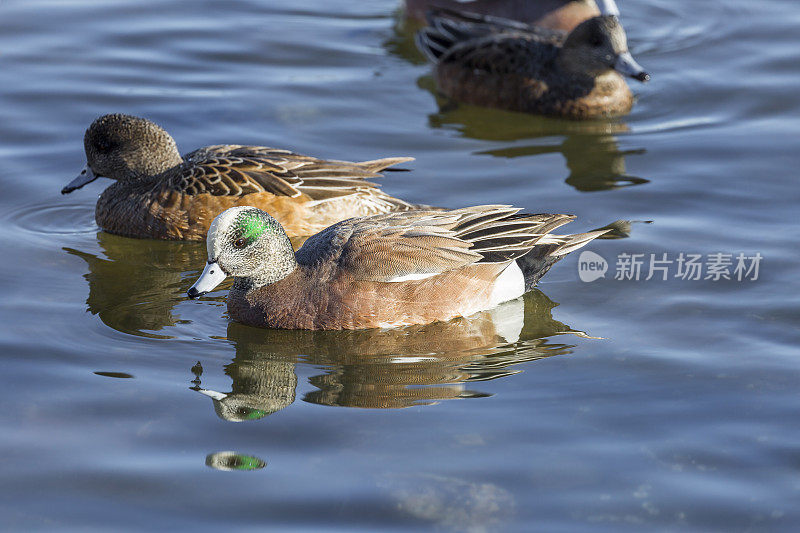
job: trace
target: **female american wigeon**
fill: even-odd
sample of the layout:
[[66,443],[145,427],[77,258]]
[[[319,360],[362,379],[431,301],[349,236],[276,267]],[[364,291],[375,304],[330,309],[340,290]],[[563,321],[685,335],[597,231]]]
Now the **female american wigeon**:
[[543,30],[519,22],[463,13],[442,12],[432,15],[429,26],[418,33],[417,42],[420,49],[434,62],[437,84],[442,93],[456,100],[478,105],[576,119],[588,119],[620,115],[629,112],[633,103],[633,96],[620,73],[643,82],[650,77],[636,62],[628,51],[626,35],[620,23],[615,5],[611,2],[603,14],[584,21],[569,33]]
[[61,190],[65,195],[101,176],[118,180],[102,193],[96,205],[95,217],[98,225],[107,232],[130,237],[176,240],[203,240],[215,215],[233,206],[248,205],[264,209],[281,222],[292,237],[311,235],[335,222],[352,217],[409,209],[414,206],[384,193],[367,179],[379,177],[382,169],[414,158],[400,157],[360,162],[323,160],[283,150],[258,146],[218,145],[201,148],[181,157],[174,140],[165,130],[147,119],[121,114],[101,116],[90,125],[83,138],[88,165],[78,177]]
[[192,299],[212,290],[229,275],[235,278],[228,297],[228,313],[232,319],[252,326],[289,329],[358,329],[422,324],[471,315],[524,295],[558,259],[606,232],[602,230],[574,235],[557,236],[547,233],[575,218],[559,214],[520,214],[516,207],[488,205],[445,211],[420,210],[355,218],[338,223],[309,238],[295,254],[283,227],[269,214],[252,207],[234,207],[222,213],[213,222],[207,238],[208,262],[200,277],[187,293]]
[[419,21],[424,21],[428,11],[438,8],[456,9],[467,10],[473,13],[495,16],[527,23],[540,27],[566,31],[570,31],[581,22],[599,14],[597,3],[593,0],[438,0],[406,0],[406,15]]

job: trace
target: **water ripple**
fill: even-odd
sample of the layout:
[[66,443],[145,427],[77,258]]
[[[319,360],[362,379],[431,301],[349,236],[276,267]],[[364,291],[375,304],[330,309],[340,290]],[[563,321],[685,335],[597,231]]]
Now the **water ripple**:
[[58,205],[41,203],[20,206],[3,212],[3,219],[8,221],[13,225],[28,232],[45,235],[67,235],[86,234],[95,232],[99,229],[94,220],[94,209],[85,204],[77,203]]

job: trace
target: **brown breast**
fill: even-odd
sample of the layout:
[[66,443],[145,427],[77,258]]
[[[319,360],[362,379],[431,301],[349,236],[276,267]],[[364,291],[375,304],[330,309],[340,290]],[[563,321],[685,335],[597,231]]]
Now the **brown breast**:
[[515,74],[502,75],[479,72],[451,63],[439,64],[436,70],[438,86],[444,94],[456,100],[476,105],[574,119],[586,119],[616,116],[629,112],[633,103],[633,96],[624,79],[612,70],[594,79],[560,79],[557,72],[543,81]]

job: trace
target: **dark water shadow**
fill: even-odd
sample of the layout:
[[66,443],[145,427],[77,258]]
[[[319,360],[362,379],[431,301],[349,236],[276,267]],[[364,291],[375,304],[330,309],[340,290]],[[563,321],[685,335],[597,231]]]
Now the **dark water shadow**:
[[507,304],[495,310],[448,322],[394,329],[326,332],[263,330],[234,323],[229,324],[227,339],[233,343],[236,353],[231,363],[225,365],[224,372],[232,381],[230,392],[211,391],[202,387],[202,368],[194,367],[195,379],[191,388],[212,398],[215,411],[220,418],[231,422],[259,419],[285,408],[294,402],[298,380],[295,367],[299,363],[322,367],[322,372],[308,380],[316,389],[305,394],[301,400],[319,405],[368,408],[397,408],[431,404],[441,400],[485,397],[476,385],[480,382],[506,377],[520,372],[522,363],[570,353],[574,345],[568,343],[569,337],[554,337],[565,334],[586,335],[554,319],[551,310],[557,305],[537,289],[521,299]]
[[399,6],[393,15],[394,22],[392,35],[382,42],[382,47],[390,54],[400,58],[414,65],[423,65],[427,63],[427,59],[417,47],[415,41],[415,36],[418,30],[426,25],[422,22],[406,17],[404,8]]
[[[84,276],[89,286],[89,294],[86,301],[87,311],[98,316],[105,325],[122,333],[153,338],[174,338],[157,332],[176,325],[190,323],[176,317],[172,311],[178,304],[186,300],[185,290],[198,276],[206,261],[206,248],[205,243],[126,238],[100,231],[96,237],[101,252],[88,252],[66,247],[62,249],[69,254],[79,257],[87,263],[88,271]],[[224,302],[224,297],[209,296],[202,299]],[[297,250],[305,238],[291,239]],[[220,286],[220,290],[224,290],[232,283],[230,279]]]
[[88,271],[84,276],[89,286],[89,294],[86,301],[87,311],[99,317],[108,327],[121,332],[145,337],[170,338],[153,332],[184,322],[174,316],[173,308],[184,299],[182,288],[183,275],[188,271],[198,271],[205,262],[206,251],[203,243],[174,242],[125,238],[99,231],[97,236],[100,253],[91,253],[69,248],[63,248],[67,253],[81,258],[87,263]]
[[475,152],[476,154],[508,159],[549,154],[562,154],[568,174],[565,183],[582,192],[596,192],[649,183],[648,179],[627,173],[625,157],[645,154],[645,148],[622,150],[619,146],[618,136],[626,134],[629,130],[627,124],[619,119],[609,119],[586,121],[574,121],[460,104],[438,94],[431,76],[423,76],[419,82],[420,87],[432,93],[438,104],[439,111],[429,115],[429,127],[436,129],[447,129],[455,132],[462,137],[509,145]]
[[625,156],[645,153],[645,149],[620,150],[616,137],[608,135],[591,135],[578,134],[566,136],[561,144],[553,146],[530,145],[484,151],[480,153],[497,157],[512,158],[551,153],[562,153],[569,173],[564,182],[581,192],[595,192],[648,183],[647,179],[631,175],[626,172]]

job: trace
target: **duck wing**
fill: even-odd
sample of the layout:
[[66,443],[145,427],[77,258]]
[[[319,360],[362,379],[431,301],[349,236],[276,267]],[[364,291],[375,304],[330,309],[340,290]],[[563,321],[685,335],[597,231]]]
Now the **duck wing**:
[[421,279],[476,263],[505,263],[524,255],[553,229],[573,219],[568,215],[534,214],[520,214],[518,208],[502,205],[486,205],[448,211],[411,211],[356,218],[338,223],[310,238],[297,253],[298,262],[305,265],[335,264],[338,270],[362,281],[394,282]]
[[429,13],[428,20],[429,26],[419,31],[416,37],[417,47],[433,62],[461,62],[466,67],[486,69],[487,64],[492,66],[489,71],[502,73],[507,71],[518,72],[521,67],[515,63],[534,60],[541,61],[540,55],[554,55],[555,51],[563,44],[567,34],[561,31],[542,28],[503,18],[446,9],[438,9]]
[[215,196],[240,196],[256,193],[270,193],[277,196],[298,197],[305,195],[311,200],[323,200],[376,189],[379,185],[367,180],[380,177],[380,172],[387,167],[414,159],[405,157],[390,158],[361,162],[325,160],[299,154],[286,150],[257,146],[227,145],[217,145],[199,149],[184,156],[184,163],[171,173],[167,180],[169,188],[189,195],[208,194]]

